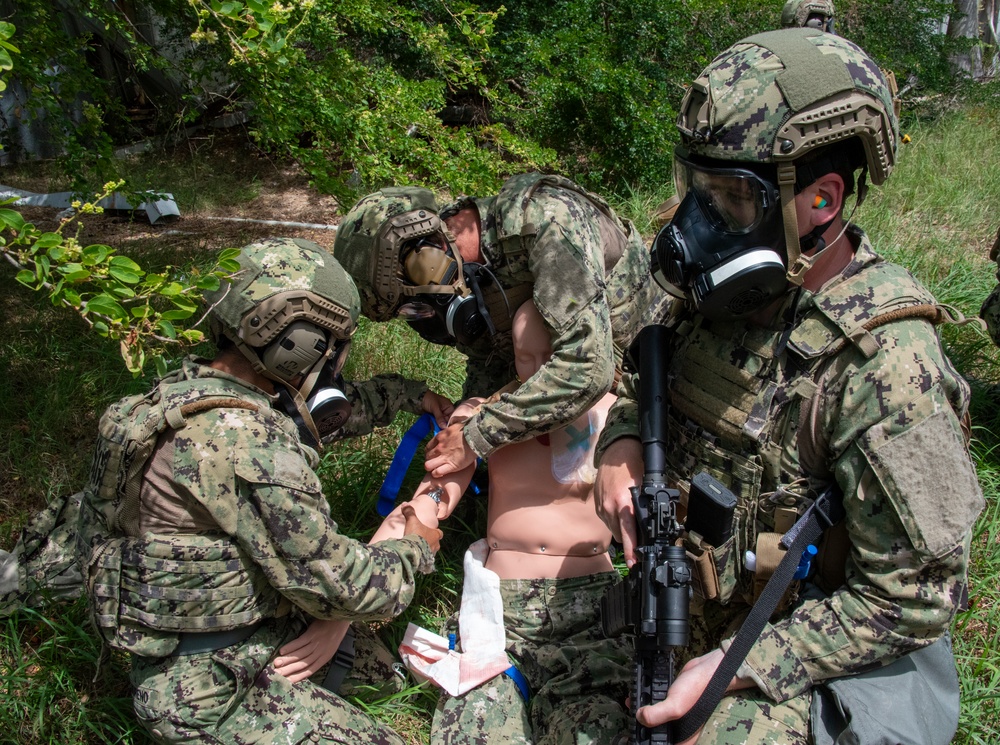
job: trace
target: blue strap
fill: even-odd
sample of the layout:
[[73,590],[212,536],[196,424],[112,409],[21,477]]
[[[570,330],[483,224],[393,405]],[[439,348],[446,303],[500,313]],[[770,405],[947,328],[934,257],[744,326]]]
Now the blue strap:
[[390,514],[394,508],[396,499],[404,478],[420,443],[431,433],[436,434],[440,430],[433,415],[426,413],[419,417],[403,436],[396,450],[384,480],[380,488],[377,509],[379,515],[384,517]]
[[514,682],[526,704],[530,702],[530,688],[526,679],[516,666],[512,665],[501,674],[508,677]]

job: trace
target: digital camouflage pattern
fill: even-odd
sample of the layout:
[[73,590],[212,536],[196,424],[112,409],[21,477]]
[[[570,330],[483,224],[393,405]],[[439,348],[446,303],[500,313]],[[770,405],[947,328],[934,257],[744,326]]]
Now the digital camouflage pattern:
[[373,280],[377,253],[374,249],[379,234],[387,220],[397,215],[416,210],[425,209],[434,214],[438,214],[438,206],[431,190],[419,187],[389,187],[364,197],[351,208],[339,224],[334,246],[334,255],[352,277],[361,297],[361,309],[365,316],[375,321],[389,321],[395,317],[400,298],[389,299],[382,297],[376,292]]
[[[243,341],[255,347],[266,345],[293,320],[306,320],[332,332],[335,339],[346,339],[353,333],[360,310],[360,301],[357,290],[342,266],[326,251],[311,241],[278,237],[264,240],[244,247],[238,257],[241,268],[228,283],[223,283],[218,290],[204,293],[206,304],[210,307],[209,322],[211,328],[237,342]],[[315,303],[287,307],[288,316],[275,312],[273,316],[250,317],[251,313],[269,299],[286,293],[305,294]]]
[[[264,742],[299,742],[308,736],[338,742],[399,742],[391,734],[311,682],[292,686],[268,667],[280,646],[300,633],[306,617],[358,620],[386,619],[400,613],[413,597],[415,573],[433,569],[433,557],[423,539],[407,537],[370,546],[338,534],[314,471],[316,453],[301,444],[291,419],[270,409],[270,396],[241,380],[188,359],[174,379],[159,386],[163,401],[187,401],[200,390],[253,405],[249,408],[212,408],[190,415],[159,446],[172,449],[170,481],[194,511],[209,515],[218,526],[217,533],[193,536],[141,533],[127,544],[137,560],[120,565],[118,640],[132,649],[157,650],[160,654],[134,658],[137,688],[134,703],[141,720],[161,742],[186,742],[194,733],[209,733],[223,742],[242,742],[234,732],[265,734]],[[253,608],[235,592],[233,611],[248,612],[247,623],[258,617],[263,624],[246,642],[214,653],[154,659],[171,650],[179,632],[239,625],[220,603],[219,588],[253,587]],[[97,609],[106,608],[100,586],[115,575],[105,571],[105,547],[128,536],[109,534],[100,501],[92,504],[95,489],[87,488],[81,509],[81,540],[91,568],[91,599]],[[184,568],[214,559],[228,545],[228,572],[190,574]],[[139,524],[158,511],[145,492]]]
[[[82,579],[77,551],[77,529],[81,492],[73,495],[56,498],[26,524],[12,552],[0,552],[0,619],[24,607],[40,608],[51,602],[67,601],[79,597],[82,589]],[[351,418],[326,442],[368,434],[375,428],[390,424],[398,411],[422,414],[421,401],[428,388],[423,381],[411,381],[397,374],[384,374],[367,381],[346,382],[344,392],[352,407]]]
[[[852,227],[848,234],[857,247],[854,260],[818,293],[790,293],[783,309],[766,328],[739,322],[710,322],[686,310],[667,349],[669,393],[667,482],[686,497],[691,477],[704,469],[729,486],[738,499],[732,539],[715,554],[723,597],[693,602],[691,657],[704,654],[732,637],[753,601],[753,576],[744,565],[745,551],[758,549],[758,535],[776,532],[783,510],[801,514],[820,485],[832,479],[842,491],[847,516],[839,538],[835,527],[820,550],[817,581],[827,593],[801,594],[791,607],[772,618],[740,669],[759,688],[724,698],[713,720],[730,722],[703,732],[699,743],[772,742],[743,732],[776,725],[753,711],[771,711],[784,727],[806,734],[810,689],[822,681],[882,666],[946,634],[965,590],[971,528],[984,503],[961,425],[969,403],[969,388],[943,353],[935,328],[916,312],[933,304],[933,298],[905,269],[879,260],[861,231]],[[601,438],[599,453],[620,436],[637,436],[636,378],[627,377]],[[884,312],[910,309],[911,315],[862,332],[861,325]],[[846,556],[838,560],[835,548],[845,548]],[[805,736],[780,740],[807,743]],[[740,737],[727,730],[739,725]]]
[[817,16],[821,18],[824,25],[832,23],[835,15],[834,3],[830,0],[788,0],[783,7],[781,17],[781,27],[805,27],[811,16]]
[[23,607],[42,607],[51,602],[71,600],[79,597],[82,587],[82,577],[76,550],[76,538],[81,492],[71,495],[55,498],[26,524],[12,553],[0,551],[0,618],[7,616]]
[[[611,389],[622,353],[643,324],[661,312],[668,299],[650,279],[649,253],[635,226],[614,214],[602,199],[563,179],[524,173],[507,180],[498,196],[487,199],[462,198],[456,205],[442,209],[441,214],[452,213],[459,208],[474,205],[480,216],[482,253],[515,312],[523,288],[528,288],[552,335],[553,357],[536,375],[496,403],[486,406],[463,427],[466,441],[482,457],[503,445],[528,439],[573,421]],[[372,259],[377,235],[386,218],[413,209],[437,210],[430,191],[411,187],[383,190],[362,199],[343,219],[333,251],[358,284],[364,312],[375,320],[391,319],[394,303],[375,294]],[[473,345],[457,345],[468,358],[463,397],[492,395],[515,378],[509,322],[502,303],[491,311],[497,327],[504,330],[496,338],[482,338]]]
[[[463,434],[474,451],[483,456],[508,443],[526,440],[574,421],[611,389],[624,351],[643,325],[663,311],[669,299],[651,279],[648,248],[632,223],[620,219],[598,196],[584,192],[571,182],[526,174],[512,177],[486,207],[477,199],[481,225],[481,247],[502,287],[512,287],[531,281],[533,299],[550,333],[553,353],[549,361],[518,389],[485,406],[464,424]],[[460,350],[469,355],[465,395],[490,395],[513,377],[513,346],[507,341],[494,350]],[[500,348],[509,356],[498,359]],[[493,371],[506,373],[502,379]]]
[[[784,29],[748,37],[716,57],[694,82],[683,98],[677,122],[682,141],[691,153],[708,158],[748,162],[771,163],[799,158],[810,148],[829,144],[832,136],[839,133],[864,139],[872,182],[880,185],[894,165],[899,136],[890,85],[876,63],[859,47],[842,37],[809,29]],[[845,117],[837,105],[849,101],[869,104],[859,109],[857,117]],[[803,117],[803,127],[789,127],[790,118]],[[821,133],[808,126],[808,122],[823,121]]]
[[[267,623],[246,641],[215,652],[163,658],[133,657],[130,679],[135,687],[133,706],[139,720],[157,742],[200,742],[239,745],[302,745],[309,743],[403,745],[404,739],[341,697],[316,684],[327,674],[324,667],[310,681],[294,684],[275,672],[270,662],[276,650],[306,629],[302,620]],[[347,688],[341,686],[340,693],[347,694]]]
[[[1000,346],[1000,285],[998,285],[985,300],[980,311],[980,316],[986,324],[988,334],[995,344]],[[997,236],[990,253],[990,260],[1000,264],[1000,229],[998,229]],[[1000,281],[1000,268],[998,268],[997,277]]]
[[[524,701],[515,683],[503,674],[460,697],[450,697],[442,691],[432,725],[431,744],[484,745],[491,742],[512,745],[611,745],[629,728],[629,718],[623,704],[632,680],[632,647],[627,638],[607,639],[602,635],[600,617],[600,599],[607,587],[619,579],[616,572],[565,579],[500,580],[508,655],[529,683],[531,694],[530,704]],[[457,618],[450,619],[449,630],[457,631]]]

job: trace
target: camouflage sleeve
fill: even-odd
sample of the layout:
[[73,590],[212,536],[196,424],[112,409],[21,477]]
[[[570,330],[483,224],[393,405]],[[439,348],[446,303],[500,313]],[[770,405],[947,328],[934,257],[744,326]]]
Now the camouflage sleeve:
[[537,227],[537,234],[529,253],[529,267],[534,279],[534,300],[551,334],[553,352],[549,361],[515,391],[502,397],[497,403],[486,406],[466,424],[463,431],[469,444],[478,455],[485,456],[502,445],[528,439],[573,421],[610,390],[614,379],[615,362],[609,306],[605,295],[604,260],[596,208],[580,196],[564,190],[547,189],[536,192],[525,217]]
[[428,388],[425,382],[407,379],[397,374],[384,374],[367,381],[348,381],[345,386],[345,394],[352,407],[351,416],[344,425],[336,434],[336,438],[359,436],[370,433],[375,427],[386,426],[392,422],[396,414],[401,410],[413,413],[422,413],[421,401]]
[[415,574],[433,570],[433,555],[423,538],[408,537],[371,546],[339,534],[311,462],[314,452],[299,445],[293,425],[280,413],[265,414],[237,409],[221,409],[189,420],[176,439],[173,472],[178,486],[188,489],[209,511],[222,530],[235,539],[262,572],[268,583],[307,613],[317,618],[360,619],[386,619],[399,613],[413,598]]
[[813,682],[882,666],[915,649],[931,643],[947,631],[964,590],[972,525],[984,503],[959,420],[968,402],[968,385],[952,370],[929,323],[905,321],[881,328],[877,334],[883,349],[870,360],[848,366],[826,394],[823,418],[831,437],[835,479],[843,492],[850,549],[845,566],[846,582],[828,598],[803,601],[791,616],[768,627],[748,656],[744,668],[769,697],[779,702],[808,690]]
[[625,437],[639,437],[639,419],[638,404],[635,385],[637,378],[635,373],[624,374],[617,390],[617,398],[609,411],[605,425],[600,434],[595,453],[595,464],[599,466],[601,457],[606,449],[616,440]]

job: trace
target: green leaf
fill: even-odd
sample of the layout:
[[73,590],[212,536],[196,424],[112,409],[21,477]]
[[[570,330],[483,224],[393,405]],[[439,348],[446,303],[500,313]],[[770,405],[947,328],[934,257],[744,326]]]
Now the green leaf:
[[93,327],[94,331],[103,337],[107,337],[109,333],[109,328],[107,324],[102,321],[98,320],[94,322]]
[[18,272],[15,278],[19,283],[26,285],[30,287],[34,287],[36,280],[35,273],[26,269]]
[[0,209],[0,221],[3,221],[6,227],[19,232],[25,225],[25,221],[21,214],[15,210],[5,209]]
[[127,299],[135,297],[136,293],[128,287],[123,285],[118,285],[111,288],[110,291],[119,297]]
[[47,249],[51,247],[62,245],[63,241],[63,238],[60,234],[48,232],[42,234],[36,239],[35,244],[36,248],[43,249]]
[[153,358],[157,376],[164,377],[168,372],[168,366],[165,358],[161,355],[155,355]]
[[101,263],[112,253],[112,249],[107,246],[99,244],[96,244],[85,247],[82,251],[82,260],[84,264],[93,265]]
[[172,299],[172,302],[176,308],[192,313],[196,311],[198,306],[197,303],[183,296],[180,296]]
[[127,284],[135,284],[139,282],[141,278],[140,274],[115,266],[111,266],[109,269],[109,274],[120,282]]
[[144,270],[135,261],[125,256],[117,255],[112,257],[109,263],[112,267],[139,275],[145,274]]
[[225,249],[220,252],[218,260],[221,261],[238,258],[241,252],[241,249],[229,248],[230,249]]
[[144,305],[131,308],[130,311],[133,317],[138,318],[147,318],[153,313],[153,309],[147,305]]
[[173,339],[177,339],[177,331],[173,324],[161,317],[157,325],[164,336]]
[[164,320],[172,321],[183,320],[192,316],[194,312],[193,310],[169,310],[163,312],[160,317]]
[[218,276],[211,274],[198,279],[195,286],[200,290],[212,292],[217,290],[221,287],[221,282]]
[[64,280],[73,283],[84,281],[91,276],[91,272],[85,269],[81,268],[75,271],[67,272],[65,266],[62,269]]
[[241,266],[238,261],[226,259],[224,260],[220,260],[218,266],[224,271],[231,274],[240,270]]
[[86,313],[98,313],[106,316],[114,320],[123,321],[127,320],[128,315],[122,307],[114,298],[106,294],[99,294],[87,301],[84,311]]
[[159,289],[159,294],[168,297],[172,297],[181,294],[184,289],[182,285],[176,282],[172,282]]
[[205,337],[202,331],[195,329],[188,329],[180,332],[180,337],[184,339],[186,342],[193,343],[198,343],[204,340]]

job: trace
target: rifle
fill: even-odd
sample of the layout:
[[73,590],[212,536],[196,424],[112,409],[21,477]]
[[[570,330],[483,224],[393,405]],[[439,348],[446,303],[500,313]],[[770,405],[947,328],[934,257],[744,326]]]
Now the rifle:
[[[633,711],[665,698],[674,677],[674,648],[688,645],[689,635],[689,592],[692,569],[684,548],[674,545],[683,530],[677,520],[678,491],[667,487],[665,481],[666,424],[665,405],[667,398],[665,355],[670,330],[660,324],[644,327],[630,350],[634,362],[638,356],[640,432],[643,449],[644,472],[642,486],[631,488],[638,533],[637,559],[624,580],[607,589],[601,601],[602,623],[605,633],[611,637],[626,632],[635,634],[635,672],[631,703]],[[672,744],[672,723],[648,729],[636,720],[632,737],[633,745]]]

